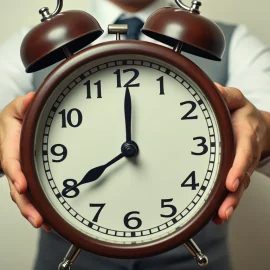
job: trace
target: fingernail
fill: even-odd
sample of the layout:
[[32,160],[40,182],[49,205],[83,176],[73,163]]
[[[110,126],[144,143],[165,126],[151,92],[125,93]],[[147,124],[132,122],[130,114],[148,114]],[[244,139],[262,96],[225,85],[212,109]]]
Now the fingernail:
[[236,179],[233,184],[233,191],[236,191],[238,189],[240,181],[239,183],[239,179]]
[[20,188],[19,184],[15,182],[14,184],[15,188],[20,195]]
[[35,220],[31,217],[29,217],[28,220],[34,228],[35,226],[36,228],[36,225]]
[[226,212],[226,217],[228,221],[232,215],[234,210],[233,207],[231,207],[227,209]]

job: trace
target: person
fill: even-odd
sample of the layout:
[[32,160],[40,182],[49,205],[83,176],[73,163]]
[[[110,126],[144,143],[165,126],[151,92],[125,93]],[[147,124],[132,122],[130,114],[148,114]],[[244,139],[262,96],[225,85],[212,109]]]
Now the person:
[[[232,26],[219,23],[220,27],[226,32],[227,46],[223,63],[212,63],[187,55],[206,71],[213,80],[224,98],[231,113],[235,137],[236,149],[235,159],[227,177],[226,184],[229,193],[220,207],[216,217],[200,232],[194,237],[200,247],[209,257],[211,262],[207,269],[231,270],[227,237],[227,221],[221,226],[216,225],[229,220],[240,201],[244,191],[249,185],[250,177],[254,170],[267,164],[270,153],[270,116],[269,112],[270,96],[270,50],[254,36],[250,34],[245,26],[241,25]],[[23,119],[28,106],[33,99],[36,91],[42,79],[38,80],[35,74],[26,74],[19,55],[20,47],[23,38],[30,28],[21,31],[0,47],[0,72],[1,76],[0,85],[0,164],[9,182],[11,197],[18,206],[23,216],[36,228],[42,227],[39,242],[39,248],[35,266],[36,270],[56,269],[70,245],[54,233],[48,233],[51,229],[49,225],[44,222],[42,217],[31,203],[27,195],[27,181],[21,170],[19,154],[20,133]],[[160,255],[148,258],[133,260],[122,260],[105,258],[86,252],[82,252],[74,264],[74,269],[94,269],[98,270],[109,269],[115,270],[126,269],[167,269],[195,269],[196,265],[190,255],[182,245],[175,249]],[[153,11],[169,4],[167,0],[100,0],[93,3],[90,12],[99,22],[103,29],[107,29],[108,24],[125,22],[130,23],[135,16],[140,28]],[[105,34],[96,43],[112,40],[112,36]],[[155,41],[137,32],[137,38],[148,41],[155,42]],[[47,75],[43,73],[42,78]]]

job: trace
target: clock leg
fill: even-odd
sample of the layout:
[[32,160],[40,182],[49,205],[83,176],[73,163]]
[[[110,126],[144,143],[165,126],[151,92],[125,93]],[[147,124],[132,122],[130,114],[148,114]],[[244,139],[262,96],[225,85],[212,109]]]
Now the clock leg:
[[194,258],[199,266],[204,267],[208,265],[208,260],[207,256],[206,256],[202,253],[200,249],[194,241],[194,240],[191,239],[184,243],[185,246]]
[[58,268],[58,270],[69,270],[71,269],[71,265],[75,260],[79,254],[81,250],[82,249],[77,248],[76,246],[72,245],[69,250],[65,257],[63,262],[61,262]]

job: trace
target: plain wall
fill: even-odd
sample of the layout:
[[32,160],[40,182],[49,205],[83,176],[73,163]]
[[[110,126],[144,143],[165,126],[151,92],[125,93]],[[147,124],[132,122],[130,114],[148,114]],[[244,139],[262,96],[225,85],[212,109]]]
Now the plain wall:
[[[254,173],[251,184],[244,196],[230,223],[230,239],[232,259],[234,266],[234,270],[266,270],[270,269],[268,260],[269,256],[268,245],[270,241],[270,217],[269,213],[270,201],[270,179],[258,173]],[[20,212],[10,198],[8,186],[7,182],[5,178],[0,178],[0,270],[13,270],[17,269],[26,270],[32,269],[33,258],[35,257],[38,230],[33,229],[23,217],[21,217]],[[265,0],[259,0],[254,3],[246,0],[228,0],[224,1],[212,0],[203,1],[202,15],[212,19],[230,23],[242,23],[247,25],[251,31],[267,44],[270,45],[270,35],[269,31],[270,19],[269,13],[270,3]],[[40,18],[38,11],[42,6],[48,6],[52,12],[56,6],[56,0],[50,0],[44,1],[38,0],[24,0],[26,1],[12,0],[6,1],[0,0],[1,7],[0,26],[1,30],[0,43],[2,43],[19,29],[24,26],[29,26],[34,25],[39,22]],[[64,0],[64,9],[86,9],[95,1],[83,0],[77,1],[69,0]],[[185,0],[185,4],[189,5],[190,0]]]

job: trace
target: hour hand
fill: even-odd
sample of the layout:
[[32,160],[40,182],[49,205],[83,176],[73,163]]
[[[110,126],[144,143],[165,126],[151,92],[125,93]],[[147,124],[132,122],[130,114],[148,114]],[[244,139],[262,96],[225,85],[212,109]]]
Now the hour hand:
[[126,135],[126,142],[131,142],[131,114],[132,110],[131,99],[129,88],[128,87],[126,88],[124,104],[125,117]]
[[78,183],[77,186],[88,183],[96,181],[103,173],[107,168],[118,161],[124,157],[124,156],[122,153],[107,163],[103,165],[99,166],[88,171],[88,172],[81,181],[81,182]]
[[99,166],[89,170],[83,178],[79,183],[75,183],[75,185],[68,187],[64,189],[62,195],[66,197],[69,197],[68,193],[72,191],[74,192],[78,192],[76,196],[71,196],[70,198],[76,197],[79,193],[79,191],[78,187],[84,184],[85,184],[96,181],[96,180],[100,178],[100,177],[107,168],[118,161],[124,157],[124,155],[125,154],[121,153],[113,159],[107,163],[103,165]]

